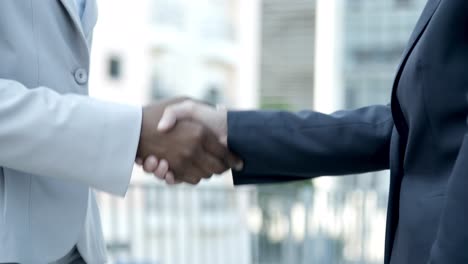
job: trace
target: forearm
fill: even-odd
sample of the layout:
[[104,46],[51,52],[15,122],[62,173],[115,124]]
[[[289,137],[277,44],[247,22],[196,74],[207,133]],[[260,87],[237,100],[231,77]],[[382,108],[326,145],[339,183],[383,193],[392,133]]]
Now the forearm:
[[244,160],[244,171],[234,174],[234,180],[237,184],[295,180],[303,179],[323,175],[338,175],[387,169],[389,165],[389,148],[391,132],[394,126],[390,108],[386,106],[374,106],[351,111],[342,111],[329,115],[308,111],[299,113],[250,111],[246,112],[230,112],[228,116],[228,137],[229,147]]
[[16,82],[8,80],[0,80],[0,121],[2,125],[0,129],[0,166],[37,175],[79,181],[98,189],[116,194],[123,195],[126,191],[133,167],[133,163],[137,148],[141,125],[141,108],[109,103],[78,95],[61,95],[50,89],[42,87],[30,90]]

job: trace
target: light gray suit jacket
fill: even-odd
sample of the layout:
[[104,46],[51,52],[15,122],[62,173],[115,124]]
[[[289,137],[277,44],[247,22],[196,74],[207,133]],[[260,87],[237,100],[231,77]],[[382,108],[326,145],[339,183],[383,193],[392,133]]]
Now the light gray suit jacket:
[[97,19],[97,10],[95,0],[89,0],[81,23],[74,9],[73,0],[0,0],[0,262],[31,263],[37,264],[50,262],[64,256],[77,244],[87,263],[104,263],[102,236],[94,193],[89,188],[93,188],[119,195],[124,195],[129,182],[139,138],[141,123],[141,108],[108,103],[87,97],[88,90],[89,54],[93,28]]

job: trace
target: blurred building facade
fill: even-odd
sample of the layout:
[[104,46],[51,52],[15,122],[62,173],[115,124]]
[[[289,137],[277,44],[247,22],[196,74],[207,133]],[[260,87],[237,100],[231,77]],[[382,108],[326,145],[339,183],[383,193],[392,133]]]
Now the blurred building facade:
[[195,2],[184,0],[141,0],[136,3],[120,0],[99,0],[100,12],[100,20],[95,31],[93,62],[92,96],[119,101],[142,104],[155,100],[182,95],[193,97],[238,108],[251,108],[257,106],[257,68],[258,16],[259,2],[255,0],[204,0]]
[[[315,84],[315,106],[316,110],[328,113],[341,109],[353,109],[370,105],[390,103],[392,85],[399,61],[410,35],[426,1],[422,0],[384,0],[380,1],[364,0],[357,1],[339,0],[333,1],[319,0],[318,6],[320,15],[318,28],[317,61],[317,80]],[[343,188],[368,188],[386,192],[389,184],[387,173],[378,173],[370,175],[341,178],[337,180]]]
[[[390,103],[392,85],[399,61],[406,44],[426,1],[422,0],[362,0],[358,1],[350,0],[317,0],[317,11],[318,15],[317,30],[316,58],[315,109],[322,112],[329,113],[341,109],[353,109],[370,105]],[[346,258],[361,263],[365,261],[378,261],[383,259],[383,255],[385,231],[385,219],[389,181],[389,172],[378,172],[362,175],[355,175],[344,177],[320,179],[316,187],[336,192],[342,191],[346,192],[355,190],[357,194],[365,192],[375,191],[376,196],[365,202],[373,204],[355,204],[352,200],[344,202],[346,207],[363,209],[360,221],[371,223],[367,226],[356,226],[350,234],[344,238]],[[371,213],[366,213],[365,206],[369,206],[379,208]],[[361,243],[354,243],[357,237]]]
[[315,47],[316,9],[315,0],[263,0],[261,4],[261,20],[260,61],[259,65],[260,69],[260,100],[262,108],[291,110],[310,109],[313,105],[314,71]]

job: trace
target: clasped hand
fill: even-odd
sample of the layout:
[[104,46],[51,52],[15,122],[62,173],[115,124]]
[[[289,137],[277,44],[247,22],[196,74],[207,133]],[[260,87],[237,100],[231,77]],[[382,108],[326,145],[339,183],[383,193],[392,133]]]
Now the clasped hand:
[[243,168],[242,161],[229,151],[227,147],[227,114],[226,110],[212,108],[208,105],[202,104],[186,98],[178,98],[150,105],[144,108],[141,132],[136,162],[144,167],[145,171],[151,173],[170,184],[182,183],[197,184],[203,179],[209,178],[214,174],[220,174],[232,168],[238,170]]

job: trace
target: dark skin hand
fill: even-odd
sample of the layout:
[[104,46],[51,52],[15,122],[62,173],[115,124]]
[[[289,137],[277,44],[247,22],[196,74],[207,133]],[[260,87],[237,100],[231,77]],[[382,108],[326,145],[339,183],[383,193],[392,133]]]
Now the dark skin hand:
[[198,123],[190,121],[184,121],[177,123],[175,127],[169,132],[161,132],[157,130],[157,126],[162,115],[166,107],[171,104],[185,100],[185,98],[179,98],[149,105],[143,108],[143,116],[141,132],[137,153],[137,158],[144,160],[151,155],[167,160],[171,166],[171,170],[176,176],[176,180],[192,184],[198,184],[202,179],[211,177],[212,174],[220,174],[233,167],[239,162],[239,159],[235,156],[224,146],[219,141],[216,135],[209,129]]

